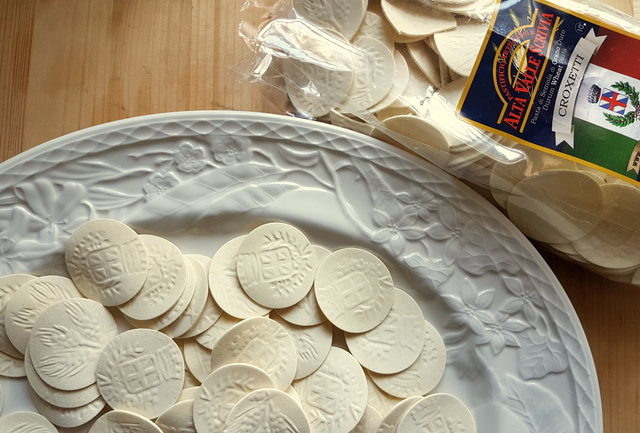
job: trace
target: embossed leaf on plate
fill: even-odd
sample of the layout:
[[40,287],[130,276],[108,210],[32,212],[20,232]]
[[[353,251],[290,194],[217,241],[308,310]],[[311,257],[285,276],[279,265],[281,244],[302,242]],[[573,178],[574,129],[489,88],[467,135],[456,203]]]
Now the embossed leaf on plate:
[[434,292],[438,292],[441,285],[447,281],[451,276],[453,272],[453,267],[446,264],[441,258],[433,258],[428,256],[424,256],[417,253],[413,253],[405,257],[405,264],[413,270],[418,278],[415,278],[424,284],[426,282],[430,283],[425,285],[428,290]]
[[510,375],[507,375],[506,382],[506,396],[505,403],[508,408],[519,416],[521,420],[525,422],[529,429],[529,433],[568,433],[574,431],[574,425],[572,421],[562,408],[562,403],[558,397],[541,386],[535,383],[528,383],[520,380]]
[[525,342],[519,351],[519,373],[525,379],[532,379],[544,377],[550,373],[556,373],[564,371],[568,366],[568,361],[565,348],[562,343],[552,338],[542,339],[530,336],[533,334],[525,334],[521,337]]
[[[184,226],[186,218],[190,218],[194,221],[228,212],[254,209],[273,202],[283,194],[299,188],[297,184],[281,181],[282,173],[275,167],[256,164],[242,164],[233,166],[226,166],[214,171],[204,172],[196,177],[176,186],[165,193],[160,200],[153,200],[144,206],[128,220],[134,224],[139,221],[146,221],[150,219],[163,219],[163,223],[174,223]],[[189,208],[188,216],[184,214],[185,208]]]

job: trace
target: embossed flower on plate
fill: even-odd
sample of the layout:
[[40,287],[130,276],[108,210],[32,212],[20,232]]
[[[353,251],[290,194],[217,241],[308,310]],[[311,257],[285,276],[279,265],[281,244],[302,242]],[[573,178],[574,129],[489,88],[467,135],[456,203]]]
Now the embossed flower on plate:
[[60,187],[56,187],[50,179],[38,179],[34,181],[21,184],[15,187],[16,195],[23,200],[31,211],[31,217],[35,220],[42,222],[44,226],[39,233],[40,240],[45,243],[56,242],[65,242],[73,231],[83,223],[93,217],[94,213],[93,205],[88,200],[87,190],[83,185],[71,181],[63,183]]
[[200,146],[195,146],[190,142],[183,142],[178,147],[178,148],[174,154],[174,161],[176,164],[179,171],[189,174],[197,174],[206,166],[205,155],[205,150]]
[[419,187],[418,185],[412,184],[410,188],[405,192],[398,193],[398,199],[407,206],[409,211],[417,214],[421,218],[426,221],[428,220],[431,212],[437,209],[438,203],[434,200],[434,196],[428,189]]
[[16,264],[20,262],[16,259],[21,256],[18,246],[19,242],[27,232],[29,224],[29,215],[25,210],[20,207],[15,208],[3,213],[7,213],[7,222],[1,225],[0,236],[0,272],[2,275],[11,273],[16,271]]
[[150,198],[161,194],[174,187],[180,183],[180,181],[174,173],[170,172],[163,173],[156,173],[152,175],[147,183],[143,186],[143,190],[146,196]]
[[405,248],[407,240],[419,240],[425,236],[425,229],[418,222],[418,214],[414,212],[409,212],[393,202],[385,202],[379,208],[373,209],[372,214],[374,222],[379,229],[373,233],[372,240],[377,243],[383,244],[387,244],[394,254],[400,254]]
[[536,308],[544,309],[544,303],[539,293],[534,288],[527,289],[519,279],[510,277],[505,277],[504,280],[508,289],[515,297],[509,299],[502,310],[505,313],[510,314],[514,314],[518,312],[522,312],[529,323],[534,323],[538,315]]
[[211,150],[214,161],[215,161],[224,165],[229,165],[247,160],[249,156],[249,142],[246,137],[232,136],[225,136],[223,137],[216,137],[211,145]]
[[530,327],[521,320],[515,319],[505,314],[498,313],[496,320],[486,323],[486,327],[484,332],[478,340],[478,344],[488,344],[495,355],[499,354],[506,346],[515,347],[522,347],[516,334],[521,332]]
[[426,229],[426,234],[435,240],[446,241],[446,245],[445,249],[444,258],[448,263],[453,263],[458,256],[462,248],[465,236],[465,231],[470,223],[468,219],[464,218],[460,218],[455,209],[451,206],[443,203],[438,210],[439,221],[432,224]]
[[476,291],[474,286],[470,284],[463,284],[461,292],[461,296],[457,296],[448,294],[442,295],[442,298],[453,311],[447,325],[449,327],[458,327],[463,326],[469,328],[476,334],[482,336],[485,332],[485,324],[495,322],[494,315],[487,309],[491,306],[494,297],[495,291],[491,289],[480,291]]

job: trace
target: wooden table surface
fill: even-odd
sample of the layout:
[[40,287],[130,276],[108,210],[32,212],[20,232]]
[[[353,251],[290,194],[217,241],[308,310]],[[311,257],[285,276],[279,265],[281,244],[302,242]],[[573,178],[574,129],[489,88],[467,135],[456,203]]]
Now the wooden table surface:
[[[0,161],[41,143],[72,131],[109,121],[158,112],[206,109],[231,109],[273,112],[279,110],[258,89],[232,80],[233,68],[248,54],[244,43],[236,34],[242,0],[0,0]],[[586,331],[597,367],[603,402],[605,433],[640,433],[640,289],[611,282],[550,255],[545,255],[571,298]],[[632,13],[633,0],[608,0],[611,4]]]

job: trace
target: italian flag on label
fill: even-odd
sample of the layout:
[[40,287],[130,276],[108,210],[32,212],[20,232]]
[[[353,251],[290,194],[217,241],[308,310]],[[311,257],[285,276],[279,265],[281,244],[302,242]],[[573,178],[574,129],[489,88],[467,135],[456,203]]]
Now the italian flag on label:
[[634,34],[569,9],[560,0],[501,0],[497,8],[458,107],[458,114],[470,123],[523,144],[598,168],[616,177],[630,181],[640,181],[640,34]]
[[[564,152],[586,160],[601,160],[606,166],[615,167],[637,178],[640,172],[640,78],[640,55],[640,41],[613,33],[600,30],[607,35],[606,50],[601,49],[595,54],[586,70],[576,102],[573,121],[574,127],[574,147],[565,145]],[[630,55],[619,55],[623,51]]]

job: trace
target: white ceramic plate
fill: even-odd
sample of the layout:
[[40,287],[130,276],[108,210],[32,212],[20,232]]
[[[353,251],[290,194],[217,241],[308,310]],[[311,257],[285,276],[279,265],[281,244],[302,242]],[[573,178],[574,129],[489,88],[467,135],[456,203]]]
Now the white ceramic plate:
[[[432,165],[375,139],[319,123],[271,115],[235,112],[182,112],[140,117],[98,126],[56,139],[0,164],[0,274],[29,271],[64,273],[61,251],[70,233],[83,221],[98,216],[124,220],[140,231],[158,233],[176,242],[185,252],[211,255],[224,241],[269,219],[287,220],[303,229],[315,243],[331,247],[358,245],[373,250],[389,264],[398,286],[410,292],[420,303],[427,318],[444,334],[448,349],[448,369],[437,390],[459,395],[472,409],[481,433],[600,433],[602,429],[601,406],[595,370],[585,335],[563,288],[531,244],[503,215],[470,189]],[[7,395],[5,413],[32,407],[23,381],[1,379]]]

